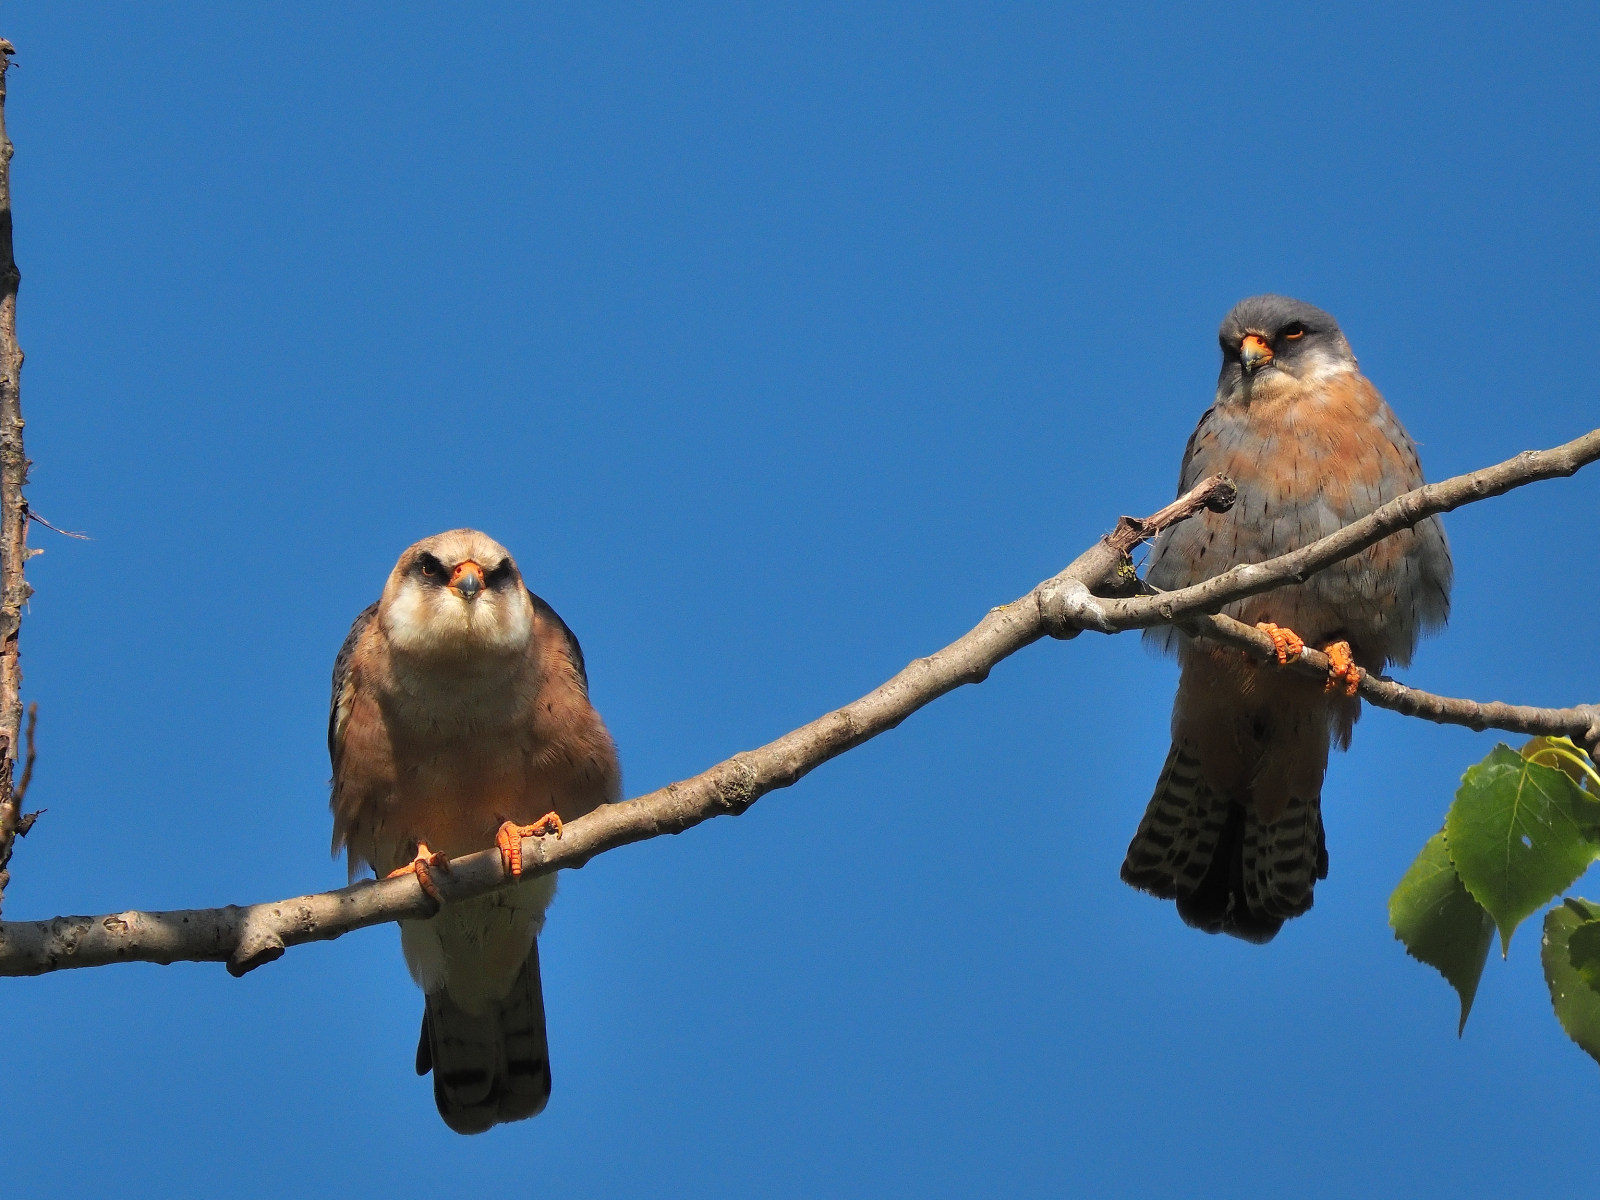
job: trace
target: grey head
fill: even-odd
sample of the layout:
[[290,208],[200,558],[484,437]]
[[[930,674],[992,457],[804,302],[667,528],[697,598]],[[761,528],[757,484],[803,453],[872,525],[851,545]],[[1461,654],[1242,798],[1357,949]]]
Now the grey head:
[[1218,383],[1218,400],[1246,393],[1270,382],[1304,381],[1329,372],[1357,369],[1356,360],[1334,317],[1315,306],[1284,296],[1266,294],[1243,299],[1228,313],[1218,332],[1223,361]]

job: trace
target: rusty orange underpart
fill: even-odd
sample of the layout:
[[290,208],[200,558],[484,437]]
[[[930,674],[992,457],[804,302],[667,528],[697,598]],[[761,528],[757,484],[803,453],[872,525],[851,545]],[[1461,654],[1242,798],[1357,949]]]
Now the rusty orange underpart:
[[508,820],[502,824],[496,834],[496,843],[501,852],[503,868],[511,876],[520,876],[523,868],[521,841],[523,837],[541,837],[553,832],[558,838],[562,835],[563,824],[558,814],[552,811],[531,825],[518,825]]
[[407,873],[414,873],[424,891],[442,904],[443,898],[437,886],[431,877],[430,868],[437,868],[442,871],[449,871],[449,860],[446,854],[431,851],[425,842],[418,841],[416,855],[412,862],[389,873],[385,878],[394,878]]
[[1356,696],[1363,673],[1354,663],[1350,644],[1346,641],[1338,641],[1324,648],[1329,660],[1329,673],[1324,690],[1330,692],[1342,686],[1345,696]]
[[1305,647],[1304,641],[1291,629],[1268,622],[1258,622],[1255,628],[1268,635],[1272,640],[1278,664],[1282,665],[1299,658]]

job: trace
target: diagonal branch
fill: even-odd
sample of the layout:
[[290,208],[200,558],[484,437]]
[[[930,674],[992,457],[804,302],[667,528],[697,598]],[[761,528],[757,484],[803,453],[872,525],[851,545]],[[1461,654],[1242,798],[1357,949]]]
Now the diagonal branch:
[[1315,573],[1433,515],[1501,494],[1529,483],[1567,476],[1600,459],[1600,428],[1562,445],[1544,451],[1527,451],[1501,463],[1412,490],[1384,504],[1369,515],[1305,547],[1260,564],[1240,565],[1196,585],[1155,595],[1106,602],[1101,606],[1108,632],[1167,624],[1198,614],[1217,612],[1223,605],[1285,585],[1301,583]]
[[[959,686],[982,682],[997,663],[1043,637],[1071,638],[1085,628],[1114,632],[1180,620],[1193,632],[1231,642],[1265,657],[1269,640],[1252,628],[1205,610],[1303,578],[1431,515],[1535,481],[1570,474],[1600,457],[1600,429],[1560,448],[1525,454],[1494,467],[1416,489],[1326,539],[1267,563],[1236,569],[1196,587],[1139,599],[1106,598],[1138,589],[1127,552],[1141,540],[1208,507],[1224,512],[1233,501],[1232,483],[1218,475],[1144,522],[1128,518],[1061,572],[1012,603],[993,609],[967,634],[929,657],[918,659],[872,692],[755,750],[740,753],[700,774],[628,801],[602,807],[568,824],[562,837],[523,840],[525,875],[581,866],[607,850],[692,827],[715,816],[741,813],[767,792],[789,786],[823,763],[897,725],[912,713]],[[281,956],[289,945],[332,939],[365,926],[432,915],[438,908],[410,875],[249,907],[64,917],[35,922],[0,922],[0,977],[122,962],[223,961],[236,976]],[[1575,736],[1591,745],[1600,738],[1600,706],[1544,710],[1431,696],[1386,679],[1365,677],[1359,686],[1367,700],[1398,711],[1448,723]],[[507,884],[497,849],[460,857],[434,877],[447,903],[483,894]],[[1291,669],[1326,672],[1326,659],[1312,649]]]

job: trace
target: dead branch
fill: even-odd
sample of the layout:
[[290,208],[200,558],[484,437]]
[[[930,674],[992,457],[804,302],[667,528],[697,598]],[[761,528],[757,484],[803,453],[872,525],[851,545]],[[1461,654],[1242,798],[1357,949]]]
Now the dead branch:
[[27,508],[23,493],[29,466],[23,447],[23,423],[20,405],[20,372],[23,356],[16,339],[16,303],[20,274],[15,263],[9,168],[14,149],[5,128],[6,75],[14,49],[9,42],[0,41],[0,903],[9,880],[8,868],[20,822],[20,799],[13,789],[22,713],[19,635],[23,606],[31,593],[24,577],[27,548]]
[[[1250,627],[1203,610],[1308,576],[1423,518],[1539,480],[1570,474],[1600,456],[1599,429],[1576,441],[1408,493],[1326,539],[1266,563],[1236,569],[1192,589],[1126,600],[1107,598],[1139,588],[1126,553],[1141,540],[1211,505],[1225,510],[1232,502],[1227,481],[1215,476],[1144,522],[1126,519],[1061,573],[1009,604],[993,609],[969,633],[929,657],[917,659],[876,690],[759,748],[734,755],[701,774],[624,802],[604,806],[568,824],[560,838],[528,838],[522,842],[526,875],[579,866],[610,849],[689,828],[715,816],[741,813],[764,794],[793,784],[817,766],[894,727],[917,710],[959,686],[982,682],[997,663],[1044,636],[1074,637],[1083,627],[1112,632],[1172,621],[1266,655],[1267,639]],[[280,957],[290,945],[335,938],[368,925],[432,915],[438,908],[410,875],[272,903],[212,909],[65,917],[35,922],[0,922],[0,975],[26,975],[119,962],[223,961],[235,976]],[[1367,677],[1361,693],[1385,708],[1475,728],[1498,727],[1590,738],[1600,733],[1600,707],[1536,710],[1431,696],[1388,680]],[[497,849],[460,857],[434,876],[446,903],[482,894],[507,883]],[[1327,671],[1326,658],[1310,649],[1291,669]]]

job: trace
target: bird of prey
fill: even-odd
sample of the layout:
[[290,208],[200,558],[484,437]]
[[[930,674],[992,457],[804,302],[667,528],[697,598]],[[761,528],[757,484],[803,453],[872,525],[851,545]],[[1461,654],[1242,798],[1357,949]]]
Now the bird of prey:
[[[528,589],[508,550],[482,533],[462,528],[422,540],[403,552],[378,601],[357,616],[335,662],[329,728],[335,851],[346,850],[352,879],[365,864],[382,876],[412,872],[437,899],[435,875],[453,858],[498,844],[508,873],[521,875],[521,837],[542,834],[620,797],[621,779],[614,743],[589,699],[583,656],[575,636],[551,607]],[[546,1106],[551,1083],[536,939],[555,889],[554,876],[543,874],[482,897],[451,904],[429,919],[400,922],[401,943],[410,972],[427,997],[416,1061],[418,1074],[433,1072],[435,1101],[447,1126],[462,1134],[533,1116]]]
[[[1319,800],[1331,743],[1346,749],[1359,711],[1356,666],[1377,673],[1390,663],[1408,665],[1420,634],[1441,628],[1448,616],[1453,563],[1439,518],[1432,517],[1296,584],[1230,604],[1223,611],[1272,635],[1282,663],[1310,644],[1325,649],[1334,665],[1326,682],[1255,663],[1240,651],[1189,638],[1172,628],[1147,631],[1147,638],[1177,655],[1181,666],[1169,754],[1120,873],[1128,884],[1175,902],[1189,925],[1262,943],[1274,937],[1284,921],[1307,911],[1328,864]],[[1216,472],[1237,482],[1238,499],[1228,514],[1208,513],[1163,531],[1154,545],[1146,581],[1162,591],[1192,585],[1240,564],[1265,561],[1328,535],[1423,481],[1413,441],[1365,376],[1334,318],[1307,303],[1267,294],[1241,300],[1220,325],[1222,364],[1214,405],[1205,412],[1186,446],[1179,494]]]

